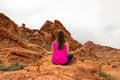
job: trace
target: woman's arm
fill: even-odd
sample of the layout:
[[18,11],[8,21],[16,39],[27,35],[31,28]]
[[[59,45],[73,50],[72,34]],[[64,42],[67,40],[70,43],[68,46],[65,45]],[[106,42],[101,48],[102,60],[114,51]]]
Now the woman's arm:
[[53,46],[50,47],[52,47],[52,51],[51,52],[46,50],[47,49],[42,49],[43,51],[49,54],[52,54],[53,52]]
[[67,50],[67,54],[73,54],[79,51],[79,49],[78,49],[74,51],[70,51],[69,48],[69,44],[70,43],[66,42]]

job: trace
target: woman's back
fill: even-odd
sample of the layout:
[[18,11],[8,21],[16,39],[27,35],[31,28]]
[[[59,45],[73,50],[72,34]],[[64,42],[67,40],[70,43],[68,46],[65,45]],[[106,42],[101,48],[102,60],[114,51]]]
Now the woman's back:
[[65,44],[63,45],[61,50],[58,49],[58,45],[56,41],[53,41],[52,45],[53,47],[53,53],[52,58],[52,62],[56,64],[66,64],[64,63],[68,62],[67,53],[67,49],[66,51],[67,47]]

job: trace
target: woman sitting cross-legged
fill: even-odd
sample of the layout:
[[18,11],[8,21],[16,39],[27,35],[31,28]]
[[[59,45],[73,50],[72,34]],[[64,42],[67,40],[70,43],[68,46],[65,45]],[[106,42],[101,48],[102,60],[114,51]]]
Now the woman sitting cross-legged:
[[46,51],[48,50],[43,50],[47,53],[52,54],[52,61],[54,64],[61,65],[65,65],[69,63],[73,57],[73,54],[79,51],[79,49],[78,49],[75,51],[69,51],[69,43],[65,40],[64,33],[61,29],[60,31],[58,31],[56,40],[52,42],[52,51],[50,52]]

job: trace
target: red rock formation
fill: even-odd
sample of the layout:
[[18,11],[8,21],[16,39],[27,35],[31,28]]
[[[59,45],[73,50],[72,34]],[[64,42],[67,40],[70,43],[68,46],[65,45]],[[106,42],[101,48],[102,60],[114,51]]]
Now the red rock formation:
[[0,36],[1,40],[8,40],[12,42],[12,41],[16,43],[24,48],[27,48],[27,45],[18,37],[14,34],[10,32],[6,29],[0,24]]
[[[4,14],[0,13],[0,63],[7,65],[11,63],[16,60],[17,60],[21,61],[19,62],[25,64],[30,64],[23,69],[24,70],[16,71],[12,71],[8,72],[0,71],[0,80],[120,80],[119,74],[120,72],[120,50],[116,49],[106,46],[95,44],[91,41],[86,42],[83,46],[71,37],[71,35],[65,28],[60,21],[56,20],[54,22],[48,21],[46,21],[40,30],[32,30],[28,28],[27,28],[24,23],[21,27],[19,27],[12,21],[7,17]],[[68,41],[70,44],[70,49],[73,50],[80,48],[80,52],[79,53],[75,53],[74,57],[70,64],[69,64],[65,66],[58,65],[54,65],[51,61],[51,55],[45,54],[42,50],[43,47],[47,49],[50,49],[51,42],[55,39],[57,30],[62,30],[65,32],[65,36]],[[104,73],[99,74],[97,74],[101,72],[106,72],[103,74]]]
[[87,56],[91,56],[98,57],[100,56],[97,56],[97,52],[99,54],[107,52],[112,53],[114,53],[120,50],[106,46],[102,46],[97,44],[95,44],[91,41],[89,41],[87,42],[80,48],[81,52],[82,52]]
[[71,37],[71,35],[62,24],[60,21],[56,20],[55,19],[54,23],[50,21],[46,21],[43,26],[42,26],[40,30],[40,34],[43,36],[43,40],[44,40],[46,44],[51,44],[54,39],[55,41],[57,31],[59,30],[63,30],[65,34],[66,40],[69,42],[70,46],[70,50],[76,50],[77,48],[82,46],[83,45],[79,43]]
[[3,27],[7,29],[10,33],[14,33],[14,34],[18,33],[18,28],[17,24],[16,24],[12,21],[6,16],[2,13],[0,13],[0,24],[4,26]]
[[[28,61],[27,63],[29,63],[34,61],[36,57],[36,60],[40,55],[41,52],[42,54],[42,50],[40,46],[34,44],[33,46],[29,41],[25,40],[22,38],[21,37],[22,34],[24,34],[16,24],[7,17],[4,14],[0,13],[0,52],[1,60],[0,62],[3,63],[11,63],[12,61],[19,60],[23,62],[24,63],[26,63],[26,61]],[[30,56],[33,56],[31,59]],[[33,54],[34,53],[36,54]],[[26,60],[23,60],[24,59]]]

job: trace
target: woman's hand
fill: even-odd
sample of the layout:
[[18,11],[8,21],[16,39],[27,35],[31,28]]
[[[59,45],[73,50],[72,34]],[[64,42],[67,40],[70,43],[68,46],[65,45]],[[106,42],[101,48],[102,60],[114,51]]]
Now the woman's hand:
[[47,52],[48,54],[52,54],[52,52]]
[[79,47],[75,52],[79,52],[80,51]]

